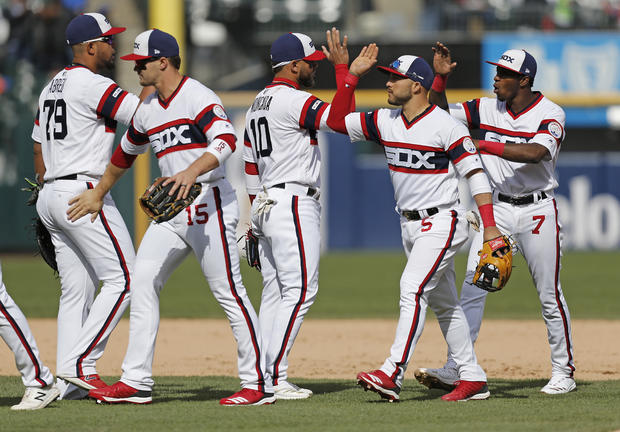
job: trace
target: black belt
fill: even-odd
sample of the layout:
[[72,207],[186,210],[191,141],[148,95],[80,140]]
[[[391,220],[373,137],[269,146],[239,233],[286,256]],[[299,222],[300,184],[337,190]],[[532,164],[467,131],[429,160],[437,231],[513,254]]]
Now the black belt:
[[46,183],[57,180],[77,180],[77,174],[71,174],[67,175],[44,181],[44,183]]
[[[522,205],[531,204],[535,202],[535,197],[538,193],[533,194],[524,196],[515,197],[498,193],[498,200],[504,202],[517,206]],[[539,193],[539,200],[547,198],[547,194],[543,191]]]
[[[439,211],[439,209],[435,207],[421,211],[413,210],[410,211],[408,210],[401,211],[402,216],[406,218],[407,220],[412,221],[417,221],[430,216],[437,214]],[[426,216],[421,212],[424,212],[428,215]]]
[[[314,188],[308,187],[307,190],[306,195],[312,197],[314,197],[316,194],[317,190]],[[283,189],[287,188],[286,187],[286,183],[279,183],[281,184],[276,184],[271,187],[273,187]]]

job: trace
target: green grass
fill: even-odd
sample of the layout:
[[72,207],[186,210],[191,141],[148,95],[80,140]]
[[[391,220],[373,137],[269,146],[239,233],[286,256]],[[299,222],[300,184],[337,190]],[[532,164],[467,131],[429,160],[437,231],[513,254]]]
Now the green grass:
[[[308,318],[397,318],[399,281],[405,262],[404,254],[400,252],[358,252],[354,253],[328,253],[321,260],[319,293],[315,303],[308,314]],[[620,273],[616,267],[620,261],[620,252],[570,252],[563,257],[562,286],[572,317],[578,319],[620,319],[617,307],[620,302]],[[4,255],[2,259],[3,277],[10,293],[28,317],[56,317],[59,293],[59,281],[53,277],[52,272],[39,257]],[[173,274],[163,290],[161,298],[161,317],[224,318],[223,312],[213,298],[195,259],[190,256]],[[488,296],[485,318],[539,319],[540,305],[524,259],[518,254],[510,282],[504,290]],[[242,268],[244,281],[253,304],[258,308],[261,288],[260,274],[243,263]],[[466,255],[460,253],[456,260],[457,283],[460,287],[464,276]]]
[[220,407],[217,400],[238,390],[238,380],[226,377],[158,377],[154,393],[154,404],[146,406],[120,405],[98,405],[90,400],[54,402],[48,409],[32,412],[12,412],[7,407],[18,402],[24,389],[17,377],[0,377],[1,396],[2,430],[13,431],[57,430],[110,431],[205,431],[210,430],[233,431],[241,430],[256,431],[404,431],[549,431],[610,431],[620,428],[620,382],[578,382],[578,390],[567,395],[551,396],[542,394],[538,391],[545,382],[539,380],[521,381],[498,380],[490,383],[491,398],[485,401],[472,401],[465,403],[448,403],[440,400],[441,391],[429,391],[412,380],[407,380],[401,394],[402,402],[397,404],[384,402],[374,393],[362,391],[353,381],[333,380],[295,380],[314,391],[315,397],[301,401],[279,401],[274,406],[252,407]]

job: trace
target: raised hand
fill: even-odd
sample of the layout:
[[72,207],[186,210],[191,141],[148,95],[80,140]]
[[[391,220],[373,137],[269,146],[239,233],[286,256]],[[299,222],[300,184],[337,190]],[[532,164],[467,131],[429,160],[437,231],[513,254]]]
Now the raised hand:
[[449,75],[456,67],[457,63],[452,61],[449,49],[439,41],[432,48],[434,52],[433,63],[433,68],[436,74],[440,75],[445,76]]
[[365,46],[361,49],[360,53],[356,59],[354,59],[349,68],[349,72],[352,74],[360,77],[365,74],[377,63],[377,59],[379,48],[376,43],[372,43],[367,46]]
[[323,44],[321,48],[323,52],[331,63],[335,65],[338,64],[349,64],[349,57],[347,45],[348,43],[348,36],[344,36],[342,43],[340,41],[340,31],[333,26],[331,30],[327,30],[326,33],[327,49]]

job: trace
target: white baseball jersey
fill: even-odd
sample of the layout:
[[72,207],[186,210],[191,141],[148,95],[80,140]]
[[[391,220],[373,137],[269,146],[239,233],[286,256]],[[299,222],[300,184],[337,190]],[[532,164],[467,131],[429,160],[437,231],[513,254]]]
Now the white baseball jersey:
[[480,158],[466,128],[437,106],[432,105],[410,122],[404,116],[401,109],[383,109],[362,113],[357,112],[349,114],[345,118],[347,130],[352,141],[372,140],[383,147],[393,183],[397,205],[400,210],[419,210],[435,207],[454,206],[458,200],[458,174],[464,176],[473,169],[482,168]]
[[326,121],[329,110],[329,105],[307,92],[298,90],[297,84],[279,77],[258,94],[246,115],[246,126],[244,140],[244,162],[256,165],[261,186],[271,187],[275,184],[286,183],[296,183],[314,188],[320,187],[320,178],[321,158],[317,138],[317,129],[328,129]]
[[46,86],[40,95],[38,109],[31,138],[42,145],[43,158],[46,168],[44,180],[49,180],[73,174],[83,174],[100,178],[110,160],[117,122],[128,125],[139,103],[138,97],[125,91],[110,79],[95,73],[81,65],[72,65],[59,72]]
[[537,143],[547,148],[552,158],[535,164],[529,163],[512,162],[495,155],[482,152],[483,164],[488,173],[492,188],[506,195],[517,196],[527,195],[537,191],[553,191],[558,185],[555,175],[555,167],[561,143],[565,136],[565,114],[561,107],[551,101],[538,92],[536,99],[520,113],[515,113],[506,107],[506,103],[493,98],[484,98],[476,99],[460,104],[450,105],[450,114],[457,118],[471,129],[480,129],[484,135],[483,139],[489,141],[520,143]]
[[[135,155],[145,152],[150,142],[163,176],[171,176],[185,169],[206,152],[209,145],[218,135],[229,134],[235,135],[235,131],[222,106],[220,98],[211,90],[192,78],[185,76],[173,94],[164,101],[155,93],[149,95],[139,108],[121,142],[122,149],[125,153]],[[225,167],[221,164],[217,168],[199,176],[196,182],[209,182],[224,178],[225,174]],[[218,152],[222,149],[209,147],[210,152]]]

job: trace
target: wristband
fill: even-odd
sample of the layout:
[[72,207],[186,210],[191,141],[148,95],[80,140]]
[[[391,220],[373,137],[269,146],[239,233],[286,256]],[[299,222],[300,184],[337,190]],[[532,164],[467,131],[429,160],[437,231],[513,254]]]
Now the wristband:
[[349,72],[346,76],[344,81],[345,83],[346,84],[354,87],[358,84],[359,80],[359,77]]
[[496,226],[496,223],[494,217],[493,208],[493,204],[485,204],[478,207],[483,224],[485,228]]
[[505,143],[491,141],[479,140],[478,145],[479,151],[499,156],[502,156],[505,148]]
[[438,74],[436,74],[431,88],[436,92],[440,93],[445,91],[447,82],[447,76],[443,76]]

